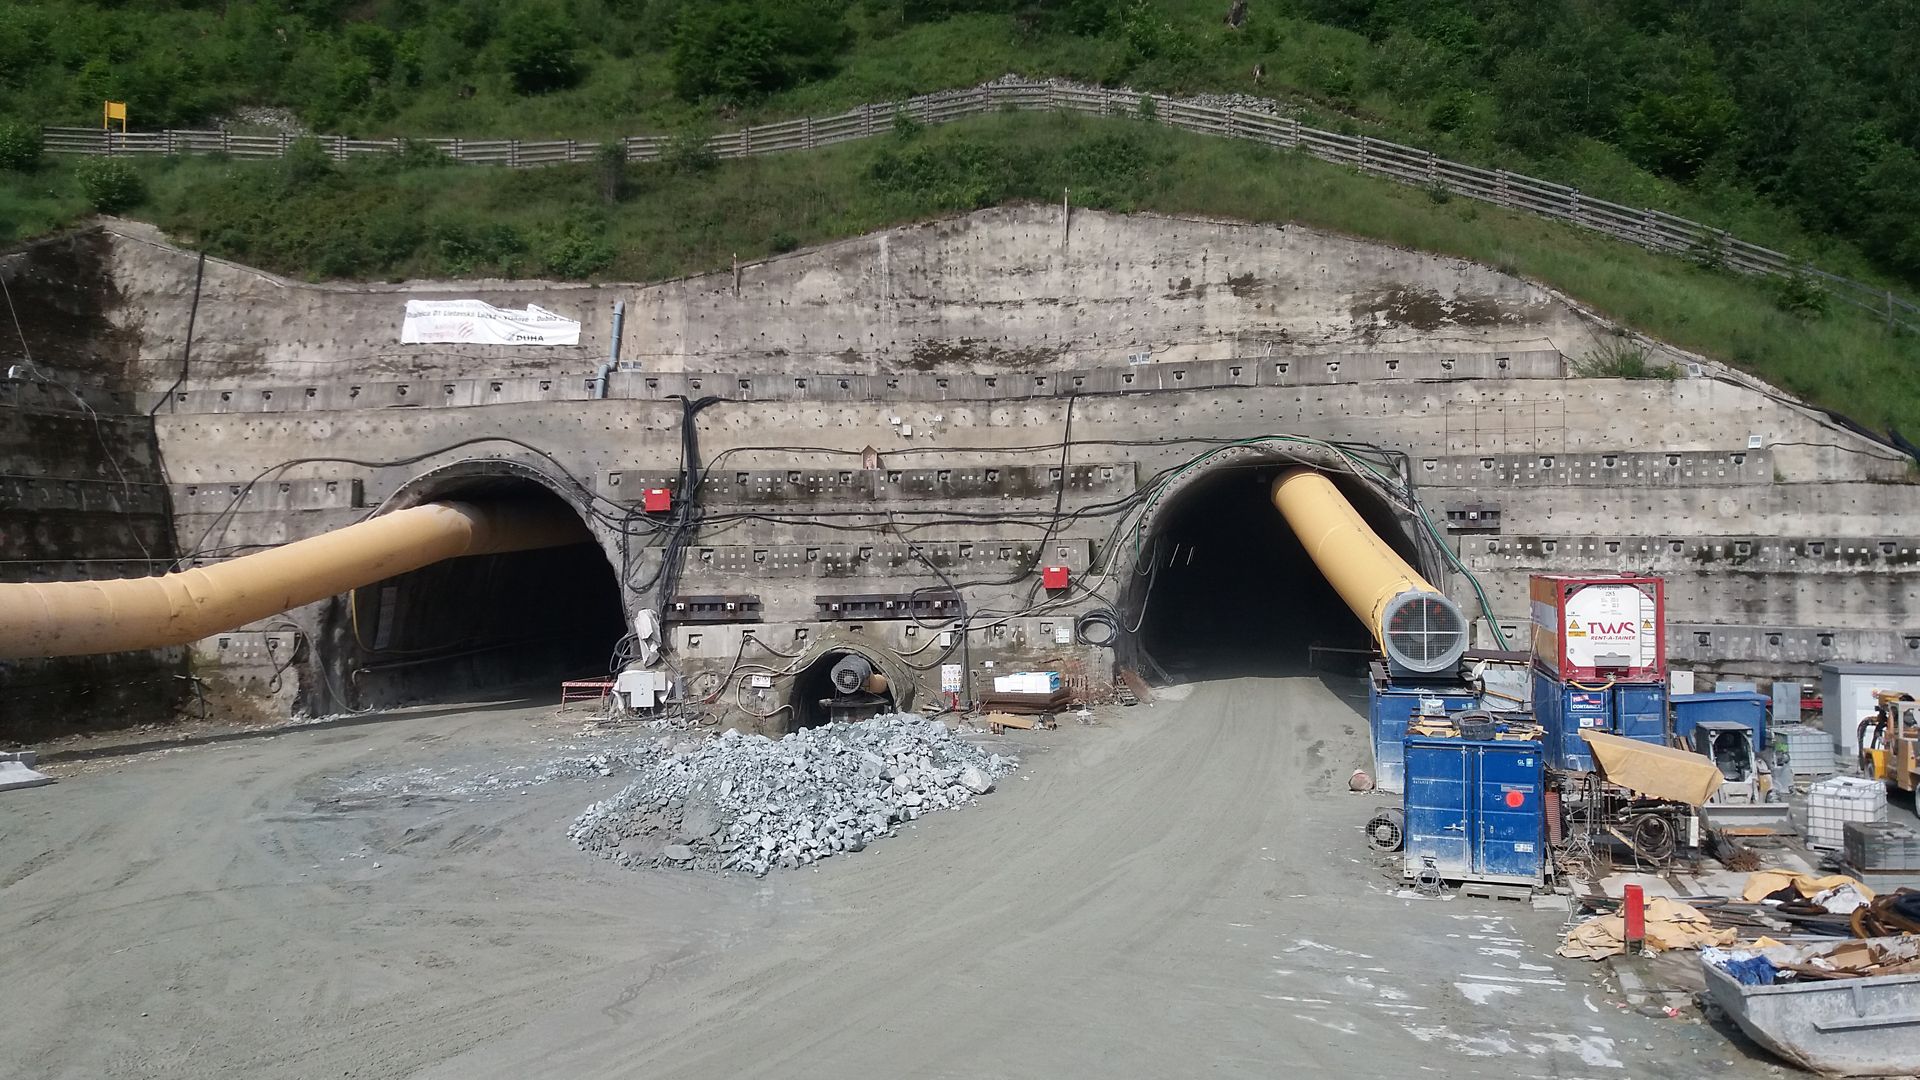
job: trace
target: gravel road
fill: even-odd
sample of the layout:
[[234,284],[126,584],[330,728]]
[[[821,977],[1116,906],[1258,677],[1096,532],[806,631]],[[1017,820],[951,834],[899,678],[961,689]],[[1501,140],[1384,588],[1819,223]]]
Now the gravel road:
[[575,849],[565,830],[583,807],[621,787],[619,774],[473,792],[472,784],[369,784],[383,772],[449,778],[564,753],[582,740],[547,709],[438,710],[86,764],[51,763],[63,783],[0,798],[0,1073],[26,1077],[834,1077],[1266,1076],[1339,1070],[1341,1076],[1760,1077],[1774,1071],[1711,1028],[1626,1011],[1597,979],[1598,968],[1551,957],[1561,916],[1506,902],[1410,898],[1367,855],[1358,829],[1375,800],[1345,793],[1346,775],[1366,754],[1357,714],[1316,679],[1201,683],[1181,700],[1108,713],[1100,726],[1011,734],[1024,766],[978,804],[924,819],[866,852],[763,878],[624,869]]

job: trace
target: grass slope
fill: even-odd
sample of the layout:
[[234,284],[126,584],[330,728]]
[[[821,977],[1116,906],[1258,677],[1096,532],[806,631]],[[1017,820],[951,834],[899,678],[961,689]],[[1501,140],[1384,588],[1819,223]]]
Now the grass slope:
[[[148,196],[138,215],[211,252],[297,275],[379,277],[497,275],[649,280],[724,268],[734,256],[749,259],[933,216],[1019,200],[1056,201],[1066,187],[1078,206],[1207,215],[1267,223],[1297,222],[1434,253],[1464,257],[1551,285],[1649,335],[1726,361],[1872,426],[1920,430],[1920,338],[1890,334],[1873,318],[1843,306],[1811,319],[1780,310],[1771,284],[1651,253],[1572,227],[1459,199],[1447,200],[1286,151],[1174,132],[1132,120],[1009,114],[808,153],[721,163],[629,166],[610,202],[608,176],[596,166],[510,171],[395,159],[337,169],[313,160],[273,164],[193,160],[145,165]],[[0,201],[0,214],[57,214],[75,198],[70,168],[58,165],[36,174],[33,197]]]

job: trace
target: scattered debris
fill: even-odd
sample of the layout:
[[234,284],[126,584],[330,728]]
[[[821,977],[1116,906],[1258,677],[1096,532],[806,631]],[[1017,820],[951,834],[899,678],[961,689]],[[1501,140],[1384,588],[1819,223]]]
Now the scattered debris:
[[925,813],[960,806],[992,790],[996,780],[1017,767],[1017,760],[984,751],[960,738],[942,722],[896,712],[855,723],[837,723],[799,730],[777,740],[731,730],[702,744],[681,746],[641,768],[635,780],[615,796],[590,807],[573,825],[569,835],[582,847],[630,867],[670,866],[705,870],[733,870],[763,875],[775,867],[795,868],[841,852],[855,852]]
[[1916,975],[1920,975],[1920,937],[1908,936],[1805,945],[1784,943],[1764,938],[1743,948],[1702,950],[1702,966],[1711,1000],[1757,1042],[1789,1062],[1823,1073],[1912,1076],[1920,1071],[1920,1014],[1913,1011]]
[[1920,935],[1920,890],[1901,888],[1892,894],[1875,898],[1852,909],[1849,913],[1849,925],[1856,937],[1865,938],[1896,935]]
[[1873,898],[1873,892],[1850,877],[1838,874],[1820,877],[1784,869],[1764,869],[1749,875],[1742,891],[1742,900],[1752,903],[1775,896],[1785,889],[1793,889],[1792,899],[1812,898],[1824,892],[1843,886],[1857,887],[1868,901]]
[[[1672,949],[1693,949],[1711,945],[1729,946],[1738,938],[1738,932],[1733,929],[1716,929],[1702,912],[1688,904],[1664,897],[1656,897],[1647,901],[1645,908],[1645,946],[1647,951],[1655,953]],[[1598,960],[1627,952],[1625,916],[1619,912],[1594,917],[1574,927],[1556,952],[1563,957]]]
[[986,713],[979,718],[991,733],[1000,734],[1007,728],[1026,730],[1050,728],[1055,726],[1052,716],[1046,714],[1032,715],[1022,715],[1006,712],[995,711]]

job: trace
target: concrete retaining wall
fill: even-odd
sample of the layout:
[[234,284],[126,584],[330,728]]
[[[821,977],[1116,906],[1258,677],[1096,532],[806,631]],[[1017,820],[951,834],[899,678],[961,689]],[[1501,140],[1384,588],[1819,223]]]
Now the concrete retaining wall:
[[[1033,600],[1032,570],[1053,561],[1094,577],[1125,562],[1105,519],[1083,518],[1046,531],[1030,522],[969,523],[962,515],[1070,511],[1123,497],[1218,440],[1274,435],[1369,443],[1397,453],[1445,541],[1481,579],[1499,622],[1524,620],[1529,572],[1657,571],[1669,577],[1675,660],[1707,670],[1802,677],[1823,660],[1904,660],[1920,654],[1915,535],[1920,503],[1904,457],[1713,363],[1653,345],[1683,377],[1636,382],[1569,378],[1571,364],[1617,331],[1561,296],[1488,269],[1298,229],[1077,212],[1065,229],[1058,208],[1016,208],[896,230],[715,275],[642,287],[480,283],[353,287],[304,285],[210,262],[197,321],[194,375],[172,391],[193,261],[117,225],[105,249],[112,341],[137,341],[131,376],[154,407],[179,542],[191,554],[286,542],[359,520],[432,469],[487,459],[529,470],[603,508],[633,507],[648,486],[680,490],[682,397],[721,396],[694,424],[707,476],[699,503],[728,521],[691,536],[679,594],[754,597],[751,619],[709,612],[668,632],[686,675],[712,682],[750,652],[802,653],[831,631],[913,657],[923,695],[937,695],[943,654],[982,680],[1009,666],[1056,662],[1096,687],[1112,677],[1110,653],[1058,639],[1089,599]],[[403,300],[424,294],[539,304],[583,319],[579,348],[509,350],[395,345]],[[928,590],[948,579],[1006,582],[967,589],[971,609],[1008,611],[959,643],[899,613],[854,619],[830,613],[834,597]],[[285,643],[230,635],[199,654],[253,677],[282,670]],[[592,523],[611,564],[642,580],[661,556],[657,533],[628,539],[603,519]],[[601,401],[591,394],[614,298],[628,301],[626,360]],[[749,714],[778,708],[783,682],[728,698]],[[313,701],[326,697],[325,682],[304,662],[291,669]],[[946,515],[903,538],[886,524],[925,521],[930,510]],[[1476,614],[1475,592],[1456,574],[1448,589]],[[294,613],[302,635],[318,634],[320,612]],[[80,513],[86,491],[47,496]]]

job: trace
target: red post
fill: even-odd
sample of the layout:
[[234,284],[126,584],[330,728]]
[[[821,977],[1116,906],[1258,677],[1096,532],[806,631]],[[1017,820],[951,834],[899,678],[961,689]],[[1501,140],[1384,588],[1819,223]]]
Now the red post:
[[1624,902],[1625,942],[1630,953],[1637,953],[1644,951],[1645,928],[1645,911],[1643,887],[1630,884],[1624,887]]

